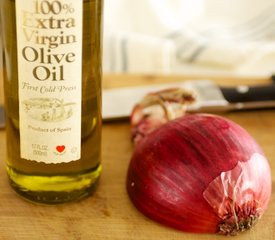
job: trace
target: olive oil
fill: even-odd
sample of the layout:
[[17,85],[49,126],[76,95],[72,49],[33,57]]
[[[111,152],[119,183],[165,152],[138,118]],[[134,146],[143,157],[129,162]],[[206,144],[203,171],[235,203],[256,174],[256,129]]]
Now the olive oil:
[[7,156],[6,160],[7,170],[11,185],[21,196],[32,201],[46,203],[60,203],[78,199],[89,195],[95,190],[101,171],[101,52],[102,14],[103,2],[99,0],[85,0],[81,1],[63,0],[27,0],[29,5],[24,6],[19,0],[1,0],[1,8],[4,54],[4,85],[7,123],[6,127],[7,137]]

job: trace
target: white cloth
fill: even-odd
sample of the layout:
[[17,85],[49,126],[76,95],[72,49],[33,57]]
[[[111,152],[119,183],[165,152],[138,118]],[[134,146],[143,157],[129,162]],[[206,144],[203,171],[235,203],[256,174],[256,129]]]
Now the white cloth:
[[274,0],[182,0],[105,0],[105,10],[104,19],[105,23],[104,40],[103,70],[107,72],[150,73],[216,73],[246,75],[269,75],[275,72],[275,4]]

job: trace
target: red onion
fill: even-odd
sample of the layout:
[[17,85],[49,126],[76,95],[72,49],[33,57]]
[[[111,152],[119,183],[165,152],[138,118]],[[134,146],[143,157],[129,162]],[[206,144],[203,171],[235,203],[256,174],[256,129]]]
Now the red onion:
[[127,189],[129,196],[136,208],[150,218],[168,226],[185,231],[201,233],[220,233],[228,235],[234,235],[240,232],[251,228],[266,210],[271,193],[271,177],[270,168],[262,150],[251,136],[239,125],[222,117],[208,114],[190,114],[167,123],[150,133],[137,144],[129,166],[127,178]]

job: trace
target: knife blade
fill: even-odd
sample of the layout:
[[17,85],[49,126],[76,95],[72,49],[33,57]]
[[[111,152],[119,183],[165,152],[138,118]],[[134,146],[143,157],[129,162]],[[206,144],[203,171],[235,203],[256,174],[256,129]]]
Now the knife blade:
[[197,101],[189,106],[187,110],[190,112],[214,112],[234,110],[252,109],[271,108],[275,107],[275,83],[256,86],[250,86],[244,85],[233,87],[221,87],[209,80],[191,80],[193,81],[178,82],[158,85],[154,85],[135,87],[127,87],[115,89],[109,89],[103,90],[103,107],[102,112],[103,120],[112,120],[125,118],[129,117],[134,106],[148,93],[163,90],[169,88],[173,88],[180,87],[194,92],[197,97]]

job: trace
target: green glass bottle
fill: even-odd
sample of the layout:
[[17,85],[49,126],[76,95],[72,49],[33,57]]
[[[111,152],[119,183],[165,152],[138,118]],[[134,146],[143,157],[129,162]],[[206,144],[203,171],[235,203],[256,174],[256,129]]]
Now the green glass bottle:
[[96,0],[1,0],[1,9],[4,56],[4,87],[7,124],[6,128],[7,136],[7,156],[6,160],[7,170],[11,185],[21,196],[32,201],[52,204],[75,200],[89,195],[94,191],[101,173],[101,89],[102,21],[103,1]]

